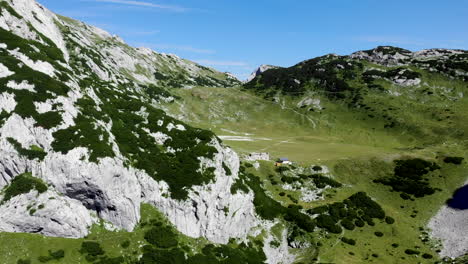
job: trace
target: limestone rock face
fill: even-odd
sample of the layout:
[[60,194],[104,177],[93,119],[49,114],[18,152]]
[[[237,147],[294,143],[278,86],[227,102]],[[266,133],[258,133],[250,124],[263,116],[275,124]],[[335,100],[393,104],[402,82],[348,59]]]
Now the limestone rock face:
[[402,65],[404,60],[411,58],[412,55],[411,51],[403,49],[387,46],[383,46],[372,50],[356,52],[350,55],[350,58],[355,59],[367,60],[368,61],[387,66],[391,66]]
[[251,81],[257,76],[266,71],[270,69],[274,69],[279,68],[281,67],[270,65],[262,65],[259,67],[253,72],[252,73],[245,82],[249,82]]
[[244,159],[248,161],[255,161],[260,160],[269,161],[270,159],[270,154],[265,152],[254,152],[244,156]]
[[88,234],[88,229],[92,224],[97,222],[97,219],[91,215],[89,211],[78,201],[59,194],[53,191],[48,191],[39,195],[36,191],[31,191],[30,193],[19,195],[0,205],[0,230],[7,232],[16,232],[37,233],[48,236],[76,238],[82,237]]
[[[227,243],[230,237],[242,238],[248,233],[251,228],[259,224],[254,211],[254,207],[252,202],[254,197],[252,193],[247,194],[239,193],[232,195],[230,189],[234,181],[237,177],[239,166],[239,159],[236,153],[228,148],[222,148],[218,141],[213,141],[214,146],[217,148],[218,152],[213,160],[205,160],[201,162],[208,166],[215,168],[216,181],[203,186],[195,186],[189,194],[189,198],[184,201],[180,201],[168,198],[161,194],[168,192],[166,183],[159,183],[148,177],[140,177],[144,202],[150,203],[161,210],[182,233],[192,237],[205,237],[211,241],[219,243]],[[231,175],[227,175],[222,166],[223,162],[228,166],[231,171]]]
[[[238,176],[239,162],[237,154],[224,146],[213,136],[211,143],[217,151],[213,159],[199,157],[199,171],[211,167],[215,168],[213,180],[205,185],[191,187],[188,198],[184,201],[172,200],[167,183],[156,181],[145,172],[133,167],[130,155],[124,155],[120,149],[113,131],[113,120],[105,121],[85,112],[91,108],[100,113],[102,105],[110,103],[110,97],[98,93],[106,89],[117,97],[116,89],[128,89],[123,93],[132,96],[158,110],[157,93],[151,99],[145,92],[149,85],[158,86],[169,82],[180,87],[202,83],[217,86],[229,86],[240,82],[231,76],[180,58],[174,55],[163,54],[144,48],[136,49],[125,44],[121,39],[95,27],[54,14],[33,0],[1,0],[10,7],[3,8],[0,17],[0,27],[29,43],[30,49],[14,48],[15,43],[0,43],[0,52],[11,57],[19,66],[0,62],[0,79],[5,86],[0,88],[0,190],[8,185],[17,175],[27,172],[49,184],[49,192],[37,196],[34,192],[17,196],[0,206],[1,218],[0,231],[15,232],[35,232],[50,236],[81,237],[87,235],[89,226],[100,219],[113,228],[131,231],[140,221],[140,203],[151,203],[167,216],[182,233],[195,237],[203,236],[214,242],[227,242],[230,237],[244,238],[257,222],[252,202],[253,194],[231,194],[230,187]],[[78,120],[79,116],[86,116],[87,129],[99,132],[99,140],[106,141],[111,153],[91,160],[92,146],[84,144],[74,144],[63,152],[52,146],[57,139],[54,133],[68,129],[80,134]],[[170,137],[162,133],[152,133],[153,143],[164,153],[175,153],[182,150],[164,146],[165,141],[177,140],[176,135],[194,132],[180,124],[171,124],[166,130],[175,136]],[[10,80],[11,76],[25,70],[45,73],[41,77],[46,84],[54,81],[66,86],[67,91],[60,95],[43,88],[34,80]],[[34,99],[27,106],[30,116],[17,112],[16,92],[20,91]],[[59,123],[49,127],[38,125],[38,115],[58,113]],[[39,47],[49,46],[57,56],[44,57]],[[38,150],[45,155],[40,158],[28,156],[29,152]],[[28,205],[44,204],[31,215]],[[134,113],[146,120],[148,116],[143,106],[141,111]],[[46,99],[36,100],[34,94],[41,91]],[[78,100],[88,100],[87,108],[79,106]],[[230,173],[225,172],[225,167],[229,167]],[[154,160],[154,166],[158,166],[158,160]],[[36,52],[42,54],[33,58]]]
[[431,230],[431,235],[433,238],[440,239],[442,243],[442,249],[440,253],[441,257],[450,257],[454,258],[462,256],[467,252],[468,238],[466,234],[468,231],[468,210],[459,210],[451,208],[447,206],[443,206],[439,211],[429,222],[428,226]]

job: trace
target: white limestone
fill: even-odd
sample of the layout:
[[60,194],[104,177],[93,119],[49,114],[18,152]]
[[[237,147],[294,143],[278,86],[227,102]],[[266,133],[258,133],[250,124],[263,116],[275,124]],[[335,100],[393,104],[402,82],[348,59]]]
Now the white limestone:
[[10,71],[6,66],[1,63],[0,64],[0,78],[4,78],[10,76],[14,74],[14,72]]
[[33,84],[29,84],[28,81],[22,81],[21,83],[17,83],[14,81],[10,81],[7,83],[7,87],[14,89],[21,90],[27,90],[33,92],[35,92],[35,85]]
[[16,102],[13,94],[6,92],[0,94],[0,113],[3,111],[7,111],[5,112],[9,113],[14,110],[17,104]]
[[79,238],[88,234],[88,229],[92,224],[97,222],[97,219],[91,216],[90,212],[78,201],[59,194],[50,190],[44,193],[39,194],[34,190],[29,193],[16,196],[12,198],[8,201],[0,205],[0,230],[4,232],[17,232],[36,233],[48,236],[58,237]]

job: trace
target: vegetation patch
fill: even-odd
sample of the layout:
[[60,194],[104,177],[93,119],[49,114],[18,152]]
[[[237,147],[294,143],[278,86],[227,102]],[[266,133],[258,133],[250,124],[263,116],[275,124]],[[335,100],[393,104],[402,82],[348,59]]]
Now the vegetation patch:
[[345,201],[322,206],[307,210],[309,214],[314,215],[318,214],[315,220],[318,227],[325,229],[330,232],[338,234],[342,232],[342,227],[349,230],[353,230],[355,226],[362,227],[366,224],[373,226],[374,224],[373,219],[385,219],[385,213],[379,204],[371,199],[365,192],[359,192],[344,200]]
[[25,157],[29,159],[30,160],[38,159],[42,161],[45,157],[47,154],[43,149],[35,145],[33,145],[28,149],[23,148],[21,144],[16,140],[10,137],[6,140],[11,144],[12,144],[15,149],[20,155]]
[[457,165],[463,164],[462,163],[464,159],[463,157],[445,157],[443,161],[446,163],[449,163]]
[[391,177],[374,180],[375,183],[380,183],[386,185],[391,186],[394,191],[401,192],[401,198],[406,199],[411,198],[411,196],[418,198],[433,194],[437,189],[430,186],[429,181],[425,176],[430,172],[440,169],[440,166],[434,162],[430,162],[425,160],[416,158],[417,159],[397,160],[395,162],[394,175]]
[[55,260],[57,260],[57,261],[65,257],[65,252],[64,250],[60,250],[54,251],[49,250],[47,256],[41,256],[38,258],[39,262],[44,263]]
[[35,190],[39,193],[43,193],[47,191],[47,185],[41,180],[32,176],[30,172],[18,175],[14,177],[10,184],[4,189],[4,197],[2,202],[5,202],[18,195],[28,193],[33,190]]

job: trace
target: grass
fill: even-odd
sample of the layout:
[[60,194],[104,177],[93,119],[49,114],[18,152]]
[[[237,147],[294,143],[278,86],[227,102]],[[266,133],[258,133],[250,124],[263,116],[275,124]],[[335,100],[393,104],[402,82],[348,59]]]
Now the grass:
[[[140,224],[133,232],[119,231],[109,231],[98,225],[93,226],[90,233],[87,237],[79,239],[74,239],[47,237],[35,234],[17,233],[0,233],[0,255],[4,264],[16,264],[18,259],[30,259],[34,263],[38,263],[39,256],[48,256],[50,250],[54,252],[63,249],[66,254],[60,263],[88,263],[85,259],[85,255],[80,253],[81,245],[84,241],[93,241],[98,242],[109,257],[126,256],[137,256],[140,252],[140,246],[146,243],[144,239],[144,233],[150,228],[145,224]],[[141,211],[142,217],[140,223],[147,223],[151,221],[161,221],[168,224],[167,219],[159,212],[151,206],[146,204],[142,204]],[[208,243],[206,240],[190,238],[178,233],[180,243],[189,244],[195,252]],[[121,245],[126,241],[130,241],[130,245],[125,248]]]

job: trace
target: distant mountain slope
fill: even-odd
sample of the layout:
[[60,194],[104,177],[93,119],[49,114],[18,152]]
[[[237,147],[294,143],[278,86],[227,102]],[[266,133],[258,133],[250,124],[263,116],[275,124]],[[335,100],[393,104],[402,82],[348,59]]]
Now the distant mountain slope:
[[245,90],[252,91],[266,99],[275,101],[292,100],[299,111],[312,111],[310,118],[322,119],[323,114],[331,114],[331,109],[326,110],[318,106],[317,102],[345,105],[356,117],[363,115],[362,119],[367,119],[375,123],[375,129],[382,129],[398,135],[413,135],[419,139],[425,139],[429,142],[442,142],[444,137],[466,138],[465,127],[461,129],[459,120],[466,120],[466,115],[460,109],[466,107],[465,97],[468,92],[468,51],[460,50],[432,49],[415,52],[388,46],[354,53],[349,56],[328,55],[304,61],[288,68],[268,69],[243,86]]
[[[394,83],[408,86],[417,84],[418,73],[412,74],[411,67],[433,73],[437,73],[462,80],[468,81],[468,51],[460,50],[432,49],[413,52],[399,48],[387,46],[381,46],[371,50],[355,52],[349,56],[328,55],[304,61],[289,68],[274,68],[261,72],[244,87],[264,92],[269,91],[274,94],[275,89],[286,94],[301,95],[314,86],[326,93],[331,98],[344,98],[347,94],[359,89],[358,84],[350,85],[351,81],[360,81],[360,85],[373,89],[377,88],[373,82],[372,76],[393,81]],[[371,63],[386,67],[391,70],[386,72],[379,68],[373,67]],[[402,71],[395,71],[400,67]]]

